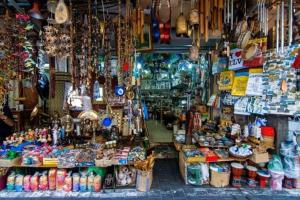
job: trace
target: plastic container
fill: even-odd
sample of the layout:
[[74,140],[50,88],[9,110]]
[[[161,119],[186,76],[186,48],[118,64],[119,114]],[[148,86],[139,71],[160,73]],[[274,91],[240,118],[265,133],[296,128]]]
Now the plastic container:
[[282,184],[284,177],[284,172],[275,171],[269,170],[269,171],[271,175],[270,185],[271,189],[276,190],[282,190]]
[[285,176],[284,179],[284,188],[291,189],[294,187],[294,179],[293,178],[289,178]]
[[294,179],[294,188],[299,189],[300,189],[300,178],[296,178],[298,179]]
[[275,134],[275,129],[273,127],[269,126],[261,126],[263,127],[259,127],[261,128],[261,132],[263,136],[267,136],[272,137],[274,138]]

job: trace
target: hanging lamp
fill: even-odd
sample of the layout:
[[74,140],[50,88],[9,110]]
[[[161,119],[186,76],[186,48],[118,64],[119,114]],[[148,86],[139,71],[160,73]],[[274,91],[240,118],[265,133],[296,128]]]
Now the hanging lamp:
[[39,20],[44,19],[40,11],[39,4],[37,1],[34,1],[32,8],[29,10],[29,14],[31,17]]

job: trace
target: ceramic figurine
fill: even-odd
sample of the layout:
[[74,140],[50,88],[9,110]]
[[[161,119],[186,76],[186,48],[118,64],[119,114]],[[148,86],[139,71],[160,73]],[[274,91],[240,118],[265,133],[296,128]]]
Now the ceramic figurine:
[[50,143],[52,142],[52,138],[50,134],[47,134],[47,142]]
[[60,131],[55,128],[52,129],[53,144],[54,145],[56,145],[58,141],[58,132]]
[[28,132],[28,139],[30,140],[34,140],[35,136],[35,132],[33,130],[29,129]]
[[42,142],[43,143],[47,143],[47,137],[46,139],[47,136],[46,135],[42,135],[41,143]]

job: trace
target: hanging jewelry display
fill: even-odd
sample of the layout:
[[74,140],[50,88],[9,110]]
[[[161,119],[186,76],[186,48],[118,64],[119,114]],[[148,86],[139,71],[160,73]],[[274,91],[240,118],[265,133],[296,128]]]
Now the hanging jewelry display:
[[265,0],[258,0],[257,3],[258,13],[259,29],[262,34],[266,36],[268,35],[268,9],[267,9],[265,4]]
[[99,37],[100,35],[100,26],[97,9],[98,3],[97,5],[97,0],[94,1],[94,2],[92,18],[92,37],[91,35],[92,40],[92,44],[91,51],[93,52],[92,55],[92,66],[94,74],[97,80],[99,76],[98,65],[100,64],[99,59],[100,61],[100,52],[99,54],[100,48],[101,38]]
[[83,16],[83,18],[84,22],[80,28],[81,36],[81,40],[79,40],[79,43],[81,47],[80,64],[80,82],[79,84],[81,88],[85,87],[86,86],[86,82],[88,78],[88,71],[87,66],[88,68],[88,62],[87,58],[88,54],[88,44],[89,32],[85,30],[89,30],[88,25],[88,17],[85,13]]
[[123,63],[122,62],[121,60],[123,56],[122,57],[121,52],[125,53],[124,52],[122,48],[123,44],[122,39],[122,27],[121,23],[122,14],[121,9],[122,3],[121,5],[121,0],[119,0],[118,3],[118,17],[117,34],[117,49],[118,67],[118,85],[121,85],[123,82],[123,76],[122,71],[123,71],[121,67]]
[[110,22],[108,18],[107,20],[107,23],[105,24],[104,35],[104,47],[105,51],[104,66],[104,74],[105,82],[104,87],[106,99],[106,103],[108,104],[111,103],[107,100],[112,97],[112,87],[111,78],[112,80],[111,73],[110,61],[111,57],[111,48],[109,35],[110,31],[110,25],[109,27]]
[[71,56],[72,74],[72,86],[74,91],[77,86],[78,86],[77,81],[78,76],[77,73],[77,64],[76,53],[74,49],[75,44],[76,30],[75,24],[76,24],[74,15],[73,14],[73,10],[72,1],[70,0],[70,23],[71,21],[70,30],[70,34]]
[[15,25],[15,20],[10,17],[7,9],[6,12],[4,16],[0,19],[2,25],[0,29],[0,50],[3,54],[2,56],[1,54],[0,65],[1,70],[0,73],[0,109],[2,112],[2,106],[5,102],[5,97],[9,89],[9,80],[13,78],[17,75],[13,72],[15,71],[15,67],[17,64],[12,54],[14,50],[13,47],[13,39],[12,35],[13,31],[12,27],[16,26]]
[[88,48],[87,69],[87,84],[86,84],[89,94],[91,94],[92,85],[92,81],[94,69],[92,61],[93,61],[92,58],[92,19],[91,4],[91,0],[88,0],[88,38],[87,45],[88,43]]
[[62,27],[59,25],[48,24],[48,25],[44,27],[45,50],[49,56],[63,58],[70,56],[71,50],[70,52],[71,46],[71,40],[69,30],[68,31],[67,25],[62,25]]

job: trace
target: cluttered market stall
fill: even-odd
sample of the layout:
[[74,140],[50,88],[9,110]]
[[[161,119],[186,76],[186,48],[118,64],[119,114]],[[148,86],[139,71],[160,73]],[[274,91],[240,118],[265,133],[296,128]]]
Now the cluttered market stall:
[[85,0],[6,0],[0,6],[0,38],[0,100],[1,104],[0,123],[0,190],[19,192],[53,191],[76,192],[97,192],[114,191],[120,188],[130,187],[142,192],[150,191],[153,178],[153,167],[158,159],[177,159],[183,185],[246,188],[270,188],[275,190],[300,188],[300,2],[296,0],[283,1],[273,0],[245,0],[241,1],[229,0]]

